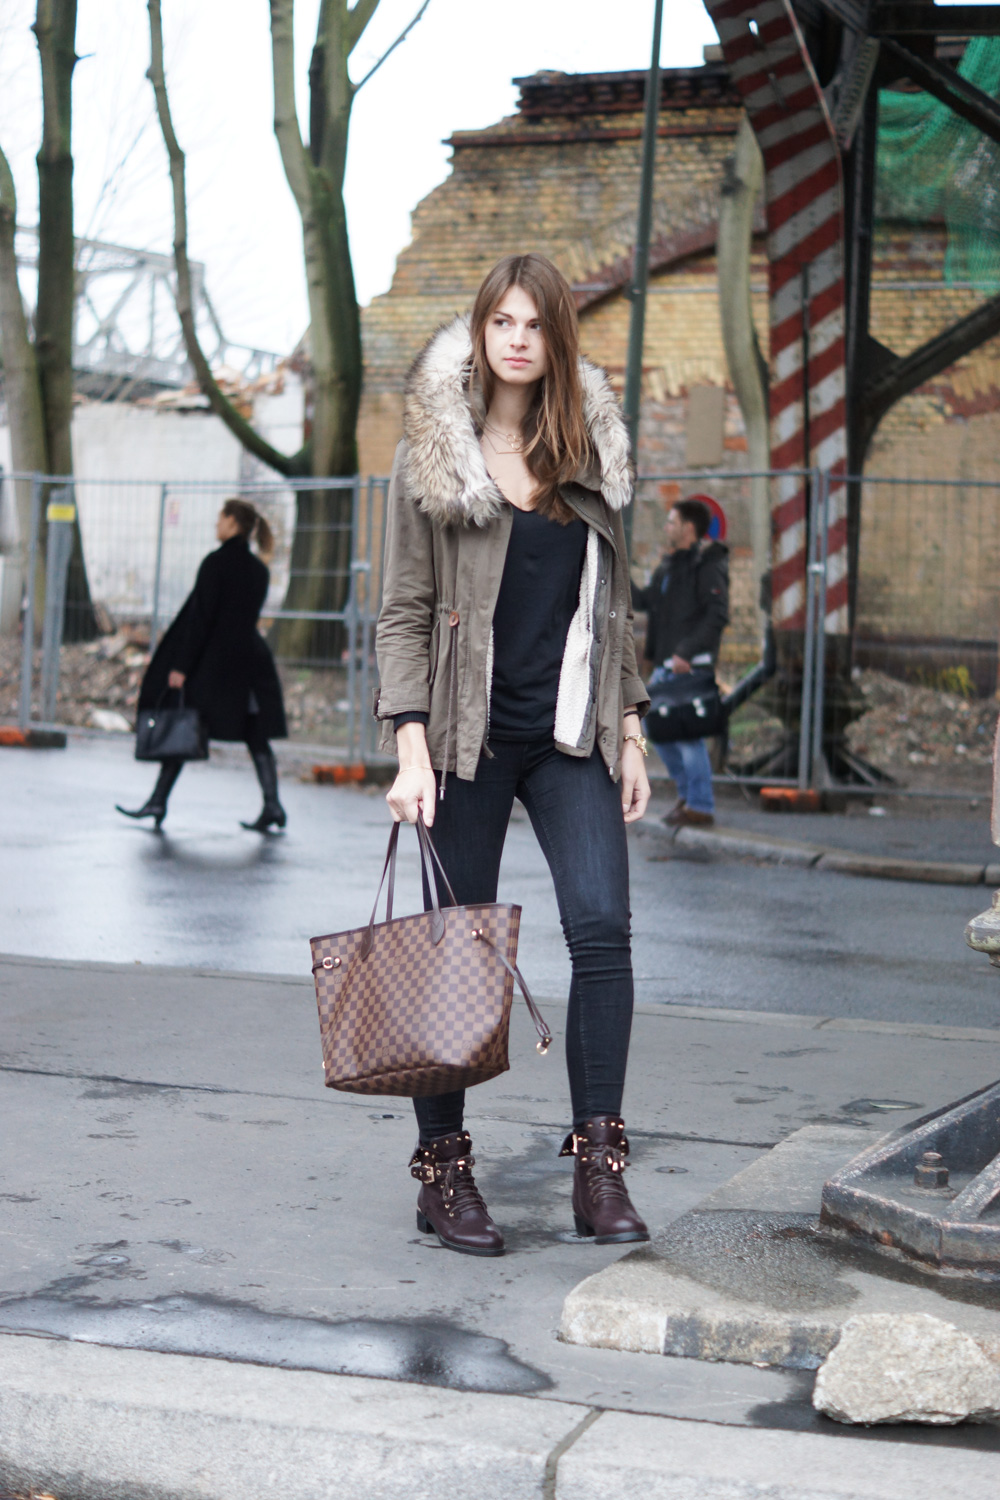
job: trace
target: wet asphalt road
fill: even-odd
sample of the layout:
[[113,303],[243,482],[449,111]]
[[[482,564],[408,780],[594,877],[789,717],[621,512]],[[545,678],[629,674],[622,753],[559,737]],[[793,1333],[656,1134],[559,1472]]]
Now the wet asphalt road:
[[[808,1376],[562,1345],[554,1338],[563,1297],[584,1276],[618,1258],[621,1247],[581,1245],[571,1231],[569,1164],[556,1156],[569,1111],[559,1043],[568,972],[547,872],[522,816],[511,825],[501,894],[524,903],[520,959],[553,1024],[558,1044],[543,1062],[521,1009],[514,1016],[511,1072],[477,1090],[470,1108],[483,1188],[508,1237],[509,1255],[493,1263],[448,1254],[412,1228],[414,1187],[405,1168],[415,1133],[407,1101],[333,1095],[322,1089],[307,937],[367,921],[389,825],[380,793],[309,785],[284,775],[289,833],[265,839],[236,826],[257,811],[258,791],[241,749],[184,772],[163,835],[121,820],[111,804],[141,801],[152,779],[125,742],[78,738],[67,752],[0,751],[1,932],[0,957],[0,1090],[11,1131],[0,1167],[0,1326],[102,1342],[545,1396],[743,1425],[814,1427]],[[627,1099],[634,1160],[629,1186],[654,1228],[670,1222],[792,1130],[813,1121],[883,1129],[1000,1076],[1000,1042],[919,1034],[913,1022],[994,1028],[998,976],[962,945],[963,923],[988,901],[985,889],[906,885],[740,863],[674,859],[660,834],[635,837],[632,867],[638,1005]],[[417,905],[416,858],[403,864],[398,910]],[[983,1443],[981,1429],[919,1441]],[[724,1020],[719,1009],[758,1013]]]
[[[65,752],[0,751],[1,842],[6,876],[0,910],[0,952],[46,957],[153,963],[269,973],[308,974],[308,937],[367,921],[390,826],[380,791],[305,784],[286,771],[281,790],[291,817],[286,835],[263,837],[239,829],[238,820],[256,815],[259,794],[242,746],[213,752],[212,762],[185,769],[161,835],[126,821],[112,810],[115,800],[138,806],[151,787],[151,768],[133,762],[127,740],[77,738]],[[632,894],[637,997],[639,1001],[993,1028],[1000,1017],[1000,985],[989,965],[964,947],[964,923],[989,903],[986,888],[907,884],[748,863],[665,858],[670,846],[652,826],[632,839]],[[503,865],[501,897],[523,904],[521,964],[540,995],[565,995],[568,968],[549,876],[523,813],[516,807]],[[419,894],[414,850],[403,859],[401,900],[415,908]],[[833,842],[858,820],[816,819],[815,840]],[[886,838],[897,836],[898,823],[885,819]],[[966,821],[974,834],[986,813]],[[949,852],[959,836],[949,824]]]

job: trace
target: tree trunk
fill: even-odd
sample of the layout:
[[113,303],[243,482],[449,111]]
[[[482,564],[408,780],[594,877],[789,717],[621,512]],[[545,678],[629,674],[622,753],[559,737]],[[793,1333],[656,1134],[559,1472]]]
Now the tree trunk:
[[[42,144],[36,158],[39,178],[39,245],[35,348],[42,404],[48,472],[63,476],[73,474],[71,426],[73,405],[73,378],[72,359],[75,298],[75,249],[73,227],[73,161],[71,148],[72,76],[75,65],[76,0],[38,0],[34,27],[41,66],[43,110]],[[86,640],[98,633],[89,594],[79,527],[76,523],[67,588],[64,640]]]
[[[295,107],[292,32],[294,0],[270,0],[275,101],[275,130],[286,174],[302,218],[305,265],[310,313],[310,350],[313,373],[313,413],[310,446],[311,472],[317,478],[354,476],[357,469],[356,429],[362,372],[361,334],[343,195],[343,184],[353,92],[347,62],[357,34],[352,29],[359,19],[339,0],[322,0],[310,72],[312,138],[307,149],[301,139]],[[350,598],[352,491],[316,490],[299,494],[286,610],[310,612],[342,612]],[[295,619],[277,621],[271,636],[276,652],[287,660],[328,660],[339,656],[345,642],[345,629],[336,623]]]
[[[8,413],[13,471],[22,473],[43,472],[46,466],[44,421],[35,352],[30,341],[17,272],[15,246],[17,211],[15,187],[6,157],[0,149],[0,343],[3,353],[3,385]],[[15,632],[19,627],[19,601],[21,585],[27,573],[30,526],[31,492],[30,481],[20,480],[13,483],[18,536],[16,552],[8,554],[8,565],[17,562],[9,596],[5,571],[4,598],[0,605],[0,630]]]

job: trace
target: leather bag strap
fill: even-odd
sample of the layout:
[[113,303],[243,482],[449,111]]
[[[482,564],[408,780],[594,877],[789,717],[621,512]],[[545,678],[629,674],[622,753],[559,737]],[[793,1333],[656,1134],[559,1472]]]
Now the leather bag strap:
[[486,943],[516,982],[521,991],[533,1023],[540,1039],[535,1049],[544,1056],[552,1042],[552,1036],[532,997],[517,964],[512,965],[506,957],[499,950],[483,929],[479,928],[476,932],[478,939]]

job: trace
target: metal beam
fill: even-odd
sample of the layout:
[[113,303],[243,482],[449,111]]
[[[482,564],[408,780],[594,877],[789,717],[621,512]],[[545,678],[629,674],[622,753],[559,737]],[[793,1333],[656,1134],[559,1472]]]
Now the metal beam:
[[894,39],[885,38],[880,45],[904,65],[909,79],[945,104],[953,111],[995,141],[1000,143],[1000,104],[995,100],[960,76],[956,71],[933,59],[920,57]]
[[880,36],[893,35],[967,36],[1000,35],[1000,5],[950,5],[946,7],[928,3],[909,3],[905,0],[875,0],[869,28],[872,34]]
[[900,399],[1000,332],[1000,293],[983,302],[966,316],[908,355],[898,358],[864,384],[860,400],[864,448],[868,445],[882,416]]
[[866,32],[869,28],[869,4],[856,0],[818,0],[822,8],[840,20],[851,29],[858,32]]

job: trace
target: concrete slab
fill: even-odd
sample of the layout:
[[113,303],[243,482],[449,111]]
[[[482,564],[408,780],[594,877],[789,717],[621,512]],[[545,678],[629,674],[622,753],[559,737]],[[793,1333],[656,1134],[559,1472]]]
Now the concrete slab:
[[826,1358],[847,1318],[866,1313],[924,1313],[953,1323],[993,1356],[1000,1348],[1000,1288],[936,1277],[906,1263],[852,1247],[820,1228],[818,1212],[823,1180],[859,1150],[859,1135],[835,1126],[804,1127],[656,1235],[652,1243],[582,1282],[565,1299],[560,1336],[569,1342],[697,1358],[813,1370]]
[[542,1494],[552,1451],[568,1440],[588,1414],[587,1409],[557,1402],[453,1392],[420,1385],[282,1370],[23,1337],[0,1337],[0,1483],[25,1493],[51,1492],[66,1500],[273,1500],[415,1500],[435,1494],[491,1500],[535,1500]]
[[844,853],[827,850],[817,862],[817,869],[874,878],[956,885],[976,885],[984,882],[985,865],[977,863],[938,861],[919,861],[867,854]]
[[997,1459],[994,1453],[944,1452],[893,1441],[861,1442],[850,1447],[836,1436],[801,1433],[751,1432],[607,1413],[580,1435],[558,1463],[555,1500],[737,1500],[912,1500],[933,1495],[934,1500],[995,1500],[997,1489]]

